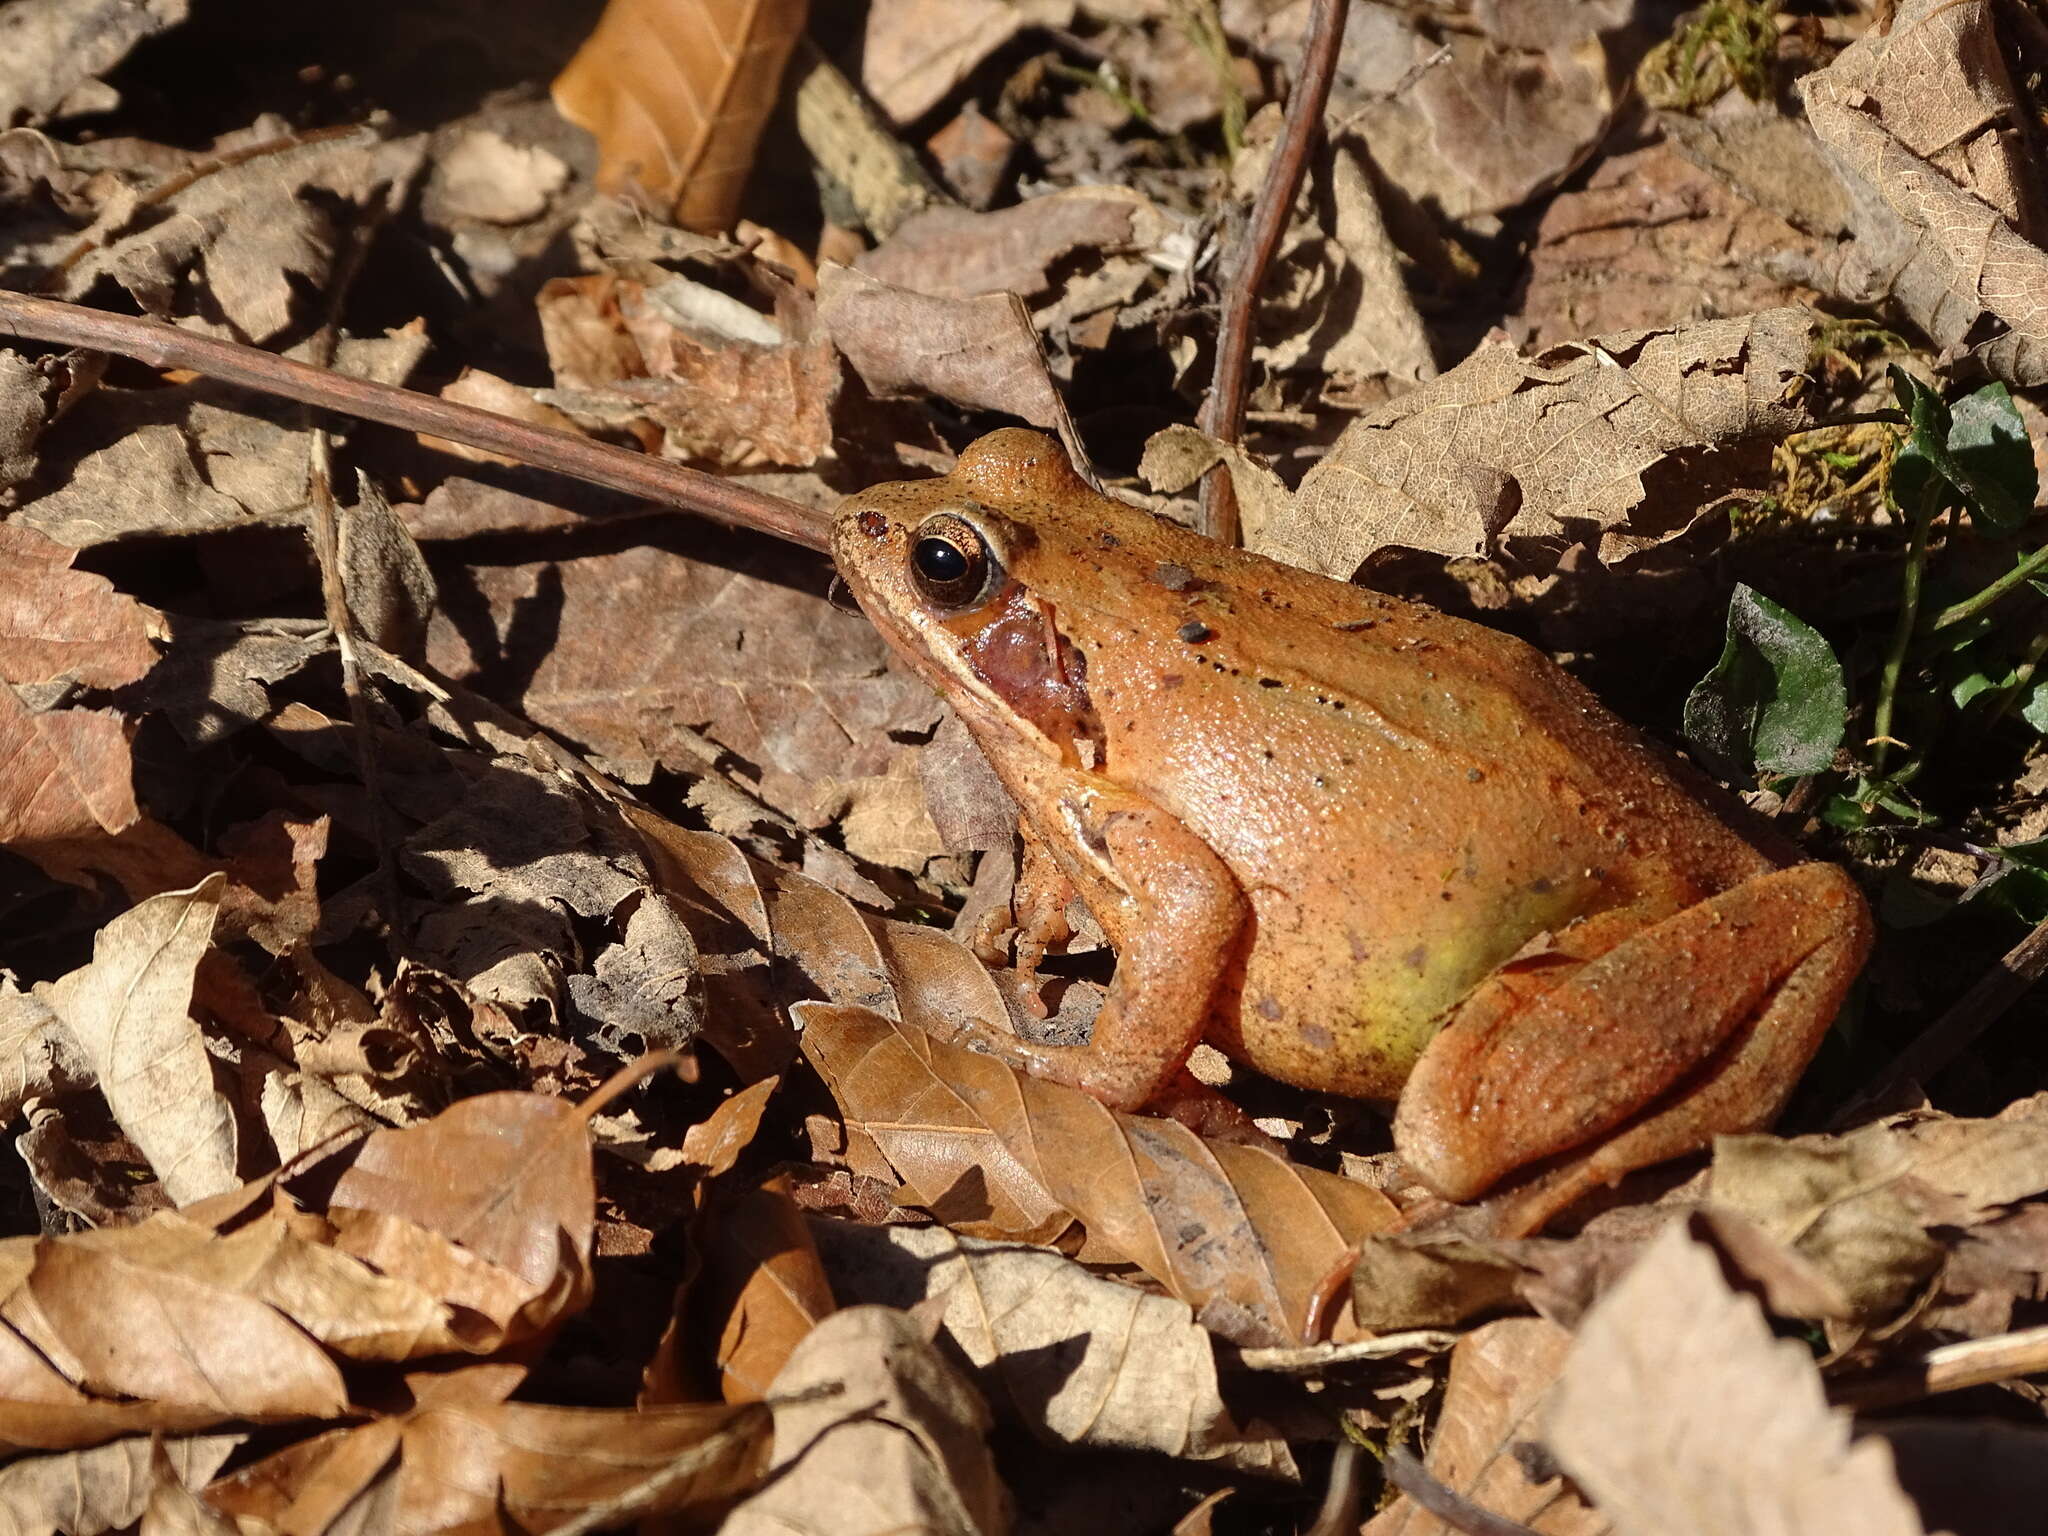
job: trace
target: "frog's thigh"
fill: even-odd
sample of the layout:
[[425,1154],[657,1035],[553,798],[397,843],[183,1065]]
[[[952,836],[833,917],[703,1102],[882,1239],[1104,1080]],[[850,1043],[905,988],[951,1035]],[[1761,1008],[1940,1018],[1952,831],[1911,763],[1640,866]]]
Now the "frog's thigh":
[[1451,1200],[1470,1200],[1517,1167],[1562,1153],[1581,1152],[1569,1177],[1545,1180],[1552,1193],[1536,1222],[1592,1186],[1702,1145],[1714,1135],[1756,1129],[1771,1122],[1822,1039],[1870,946],[1869,912],[1850,878],[1835,866],[1813,863],[1758,876],[1636,933],[1532,997],[1524,979],[1491,982],[1463,1004],[1423,1055],[1401,1098],[1394,1134],[1406,1162],[1433,1188]]
[[1115,976],[1088,1043],[1081,1046],[1048,1046],[1019,1041],[1001,1053],[1036,1076],[1078,1087],[1117,1109],[1138,1109],[1169,1085],[1206,1028],[1223,976],[1240,955],[1249,909],[1235,877],[1211,849],[1171,815],[1133,795],[1098,793],[1093,797],[1084,834],[1095,842],[1129,899]]

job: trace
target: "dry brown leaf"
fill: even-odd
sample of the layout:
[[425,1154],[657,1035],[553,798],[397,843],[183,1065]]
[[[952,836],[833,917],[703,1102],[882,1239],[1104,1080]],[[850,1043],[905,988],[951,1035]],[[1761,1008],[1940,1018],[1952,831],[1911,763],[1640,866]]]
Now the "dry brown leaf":
[[136,681],[149,671],[157,658],[151,635],[160,632],[162,620],[155,612],[115,589],[104,577],[71,568],[76,553],[27,528],[0,523],[0,679],[17,687],[63,681],[97,689],[114,689]]
[[841,382],[836,352],[810,322],[807,299],[791,293],[776,321],[684,277],[672,277],[653,289],[631,279],[601,276],[551,279],[536,300],[557,386],[545,400],[591,430],[646,425],[665,455],[733,469],[770,465],[809,466],[827,453],[832,444],[831,408]]
[[[1536,1319],[1508,1319],[1491,1323],[1463,1337],[1454,1349],[1442,1408],[1428,1452],[1426,1469],[1450,1489],[1490,1512],[1548,1536],[1606,1536],[1607,1520],[1590,1509],[1557,1476],[1535,1479],[1516,1453],[1517,1446],[1538,1436],[1541,1410],[1571,1347],[1572,1336],[1554,1323]],[[1451,1536],[1455,1529],[1405,1496],[1373,1518],[1362,1536]]]
[[1603,558],[1618,559],[1683,530],[1712,499],[1712,478],[1741,472],[1732,447],[1745,440],[1776,439],[1814,424],[1801,389],[1817,317],[1788,308],[1747,317],[1563,343],[1526,359],[1505,339],[1491,341],[1442,377],[1356,420],[1304,481],[1292,516],[1265,529],[1260,551],[1347,580],[1375,549],[1394,544],[1449,555],[1472,555],[1517,538],[1598,537]]
[[[468,566],[469,583],[501,618],[502,635],[447,616],[435,619],[428,654],[431,665],[595,753],[630,779],[637,764],[700,775],[724,753],[740,760],[732,774],[744,787],[805,827],[820,827],[888,785],[894,763],[912,754],[895,736],[924,736],[941,713],[930,689],[897,663],[863,616],[830,604],[824,567],[795,572],[781,555],[699,530],[678,528],[640,533],[632,547],[578,558]],[[919,866],[939,851],[935,831],[925,830]],[[543,625],[531,617],[550,608],[555,618]]]
[[686,229],[717,233],[731,229],[761,130],[775,106],[784,64],[806,24],[809,0],[610,0],[596,27],[552,86],[553,100],[562,114],[597,137],[600,149],[599,187],[608,192],[636,191],[666,210]]
[[[439,392],[442,399],[479,408],[553,430],[576,431],[575,424],[566,414],[536,399],[531,391],[484,370],[468,368]],[[422,433],[419,440],[428,447],[472,461],[512,465],[519,462],[507,456],[477,449]]]
[[[1992,6],[1940,0],[1906,0],[1888,28],[1873,28],[1828,66],[1799,82],[1810,123],[1830,152],[1852,203],[1856,239],[1828,270],[1829,285],[1859,304],[1893,298],[1938,345],[1966,348],[2016,388],[2048,383],[2048,175],[2038,161],[2038,139],[2016,126],[2029,111],[2006,68]],[[1986,317],[2001,329],[1987,340],[1980,333]]]
[[929,928],[868,918],[841,895],[802,875],[751,859],[725,837],[681,828],[640,807],[627,807],[627,815],[646,841],[662,888],[680,901],[706,960],[707,1039],[749,1082],[781,1070],[796,1054],[796,1040],[784,1011],[793,1002],[818,997],[894,1009],[927,1026],[950,1029],[959,1021],[1002,1010],[1001,994],[972,953]]
[[1548,1421],[1547,1440],[1563,1465],[1623,1536],[1668,1536],[1673,1531],[1732,1536],[1767,1530],[1802,1536],[1854,1531],[1861,1536],[1922,1536],[1922,1523],[1899,1486],[1887,1447],[1869,1439],[1850,1446],[1848,1416],[1827,1407],[1818,1371],[1803,1344],[1773,1339],[1754,1300],[1729,1291],[1711,1251],[1674,1223],[1651,1245],[1633,1271],[1587,1316],[1558,1384]]
[[155,895],[108,923],[95,938],[93,962],[58,981],[38,987],[37,994],[75,1042],[120,1126],[142,1152],[174,1203],[186,1203],[235,1188],[237,1135],[233,1114],[216,1085],[204,1034],[192,1016],[194,974],[212,939],[226,880],[216,873],[189,890]]
[[119,93],[96,78],[116,65],[136,43],[185,21],[190,0],[30,0],[8,11],[6,48],[0,51],[0,122],[11,128],[57,116],[108,111],[119,102]]
[[112,876],[131,896],[140,897],[199,880],[207,870],[206,860],[174,833],[145,814],[135,799],[130,747],[133,725],[109,709],[29,710],[12,688],[0,688],[0,844],[33,861],[53,878],[91,887],[94,871]]
[[93,247],[63,273],[62,296],[79,300],[103,277],[119,282],[145,310],[167,319],[184,309],[180,324],[258,344],[275,339],[293,322],[297,279],[319,292],[329,280],[350,217],[360,217],[416,176],[426,151],[423,137],[379,143],[368,133],[300,142],[280,120],[268,119],[219,141],[218,152],[274,142],[276,151],[212,168],[165,199],[123,209],[92,231]]
[[1907,1305],[1941,1264],[1943,1248],[1924,1231],[1925,1220],[1899,1186],[1911,1169],[1905,1147],[1878,1125],[1839,1138],[1819,1136],[1785,1140],[1769,1136],[1729,1136],[1715,1139],[1712,1195],[1715,1202],[1741,1213],[1834,1281],[1851,1307],[1850,1319],[1869,1325],[1886,1321]]
[[700,1241],[705,1266],[696,1283],[706,1317],[717,1330],[717,1364],[721,1397],[729,1403],[761,1401],[804,1337],[836,1308],[833,1292],[803,1216],[792,1198],[785,1174],[712,1211],[709,1228]]
[[[1608,130],[1620,101],[1614,86],[1614,53],[1628,53],[1621,35],[1635,24],[1634,0],[1562,5],[1550,0],[1502,0],[1474,13],[1475,25],[1429,36],[1405,18],[1359,33],[1358,44],[1370,38],[1380,79],[1366,84],[1372,98],[1353,117],[1380,173],[1411,200],[1458,220],[1504,212],[1556,184],[1592,153]],[[1449,57],[1429,65],[1404,89],[1393,89],[1409,68],[1430,61],[1441,43],[1449,45]],[[1381,18],[1402,13],[1372,6]]]
[[286,1529],[308,1536],[372,1536],[384,1532],[482,1532],[512,1528],[539,1535],[574,1520],[603,1514],[605,1527],[696,1508],[712,1509],[757,1482],[767,1447],[768,1415],[758,1407],[689,1406],[631,1410],[559,1407],[500,1401],[516,1382],[497,1367],[438,1378],[414,1378],[419,1404],[404,1413],[301,1442],[211,1484],[203,1495],[209,1508],[267,1529]]
[[167,1463],[184,1487],[203,1486],[246,1437],[241,1435],[219,1435],[159,1440],[149,1437],[130,1438],[85,1450],[21,1457],[0,1468],[0,1536],[95,1536],[129,1526],[141,1518],[155,1490],[152,1480],[153,1458]]
[[431,1121],[400,1131],[382,1130],[369,1137],[333,1189],[330,1209],[398,1219],[455,1242],[480,1258],[519,1277],[538,1295],[564,1285],[572,1294],[587,1295],[595,1212],[595,1195],[586,1116],[577,1106],[536,1094],[494,1093],[460,1101]]
[[1169,1456],[1217,1460],[1243,1470],[1273,1471],[1277,1442],[1245,1440],[1221,1398],[1211,1338],[1193,1319],[1186,1304],[1092,1274],[1066,1256],[1046,1250],[961,1237],[943,1227],[867,1226],[820,1220],[813,1223],[837,1293],[847,1305],[873,1303],[909,1310],[938,1297],[940,1330],[969,1365],[972,1382],[997,1412],[1052,1444],[1157,1452]]
[[[267,527],[299,528],[305,521],[307,455],[304,433],[248,411],[244,401],[218,385],[203,381],[127,393],[100,392],[101,408],[83,424],[95,445],[71,466],[64,482],[16,510],[9,518],[69,546],[83,549],[132,539]],[[341,340],[334,362],[335,370],[394,384],[402,383],[429,343],[423,329],[409,328],[375,338]]]
[[988,1409],[908,1314],[865,1305],[832,1315],[809,1334],[773,1383],[774,1433],[773,1480],[739,1507],[720,1529],[727,1536],[779,1536],[791,1530],[830,1530],[837,1536],[875,1536],[908,1530],[942,1536],[998,1536],[1009,1529],[1008,1500],[987,1447]]
[[1203,1140],[1175,1121],[1117,1114],[1076,1090],[1026,1077],[990,1056],[945,1043],[860,1008],[801,1005],[804,1051],[831,1088],[846,1118],[882,1148],[916,1200],[950,1225],[973,1234],[1048,1241],[1072,1220],[1086,1224],[1091,1242],[1120,1255],[1194,1307],[1203,1327],[1246,1346],[1300,1342],[1316,1292],[1356,1241],[1401,1219],[1391,1200],[1363,1184],[1295,1165],[1264,1149]]
[[974,68],[1026,25],[1067,26],[1073,21],[1075,0],[878,0],[869,7],[861,56],[861,86],[898,128],[906,125],[942,101]]
[[937,296],[897,287],[850,268],[829,264],[820,272],[818,320],[873,394],[883,396],[924,392],[968,409],[1006,413],[1060,434],[1071,446],[1075,437],[1062,400],[1050,377],[1038,335],[1018,297],[997,292],[972,298]]
[[1151,251],[1175,228],[1174,220],[1141,195],[1119,186],[1074,187],[1031,199],[1015,207],[979,214],[952,207],[934,207],[903,222],[883,245],[861,257],[857,269],[879,280],[926,294],[961,297],[1009,291],[1031,300],[1049,292],[1051,265],[1080,250],[1107,254]]

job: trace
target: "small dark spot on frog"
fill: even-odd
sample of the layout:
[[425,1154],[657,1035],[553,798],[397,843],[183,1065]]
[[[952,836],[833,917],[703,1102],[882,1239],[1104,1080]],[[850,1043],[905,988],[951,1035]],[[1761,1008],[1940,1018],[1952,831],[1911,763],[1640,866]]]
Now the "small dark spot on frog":
[[1188,567],[1172,561],[1160,561],[1155,564],[1152,574],[1155,581],[1167,590],[1178,593],[1198,590],[1203,585]]
[[1427,945],[1417,945],[1406,953],[1403,957],[1403,963],[1413,971],[1420,972],[1425,968],[1428,956]]
[[1275,757],[1271,747],[1261,748],[1262,756],[1265,760],[1270,761]]
[[1555,884],[1549,877],[1545,876],[1531,881],[1528,888],[1531,893],[1541,896],[1551,894],[1555,889]]
[[[1204,624],[1198,621],[1191,620],[1182,624],[1176,632],[1178,638],[1183,642],[1192,644],[1204,642],[1212,637],[1212,631]],[[1202,661],[1207,658],[1197,658]]]
[[1337,623],[1334,628],[1342,632],[1361,632],[1373,628],[1378,623],[1378,619],[1366,618]]
[[1277,1021],[1285,1015],[1282,1005],[1269,994],[1262,995],[1255,1007],[1260,1016],[1270,1021]]
[[1274,678],[1265,678],[1261,677],[1258,681],[1260,687],[1265,688],[1278,688],[1283,686],[1282,680]]
[[1178,689],[1184,685],[1185,678],[1178,674],[1169,674],[1161,676],[1158,683],[1162,689],[1169,690]]
[[1328,780],[1324,775],[1316,774],[1313,780],[1314,787],[1321,789],[1328,787]]
[[1362,963],[1370,958],[1370,950],[1355,930],[1346,929],[1346,937],[1352,959],[1356,963]]
[[1098,534],[1098,542],[1103,549],[1115,549],[1120,547],[1121,543],[1120,539],[1112,533],[1107,531],[1103,531]]
[[1475,783],[1483,782],[1485,776],[1482,770],[1475,767],[1468,769],[1466,777],[1468,782]]
[[887,534],[889,525],[887,519],[879,513],[872,510],[862,510],[857,520],[857,525],[861,532],[872,538],[880,538]]
[[1307,1024],[1300,1027],[1299,1033],[1304,1042],[1312,1048],[1319,1051],[1328,1051],[1334,1048],[1335,1041],[1331,1030],[1324,1026],[1315,1024]]

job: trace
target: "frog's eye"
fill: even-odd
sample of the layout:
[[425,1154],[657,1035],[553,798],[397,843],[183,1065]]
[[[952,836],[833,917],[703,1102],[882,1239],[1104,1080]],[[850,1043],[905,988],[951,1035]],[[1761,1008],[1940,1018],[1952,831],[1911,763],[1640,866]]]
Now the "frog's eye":
[[947,512],[928,519],[913,534],[910,562],[913,581],[921,595],[948,610],[972,607],[994,592],[1004,580],[1001,564],[985,537],[968,520]]

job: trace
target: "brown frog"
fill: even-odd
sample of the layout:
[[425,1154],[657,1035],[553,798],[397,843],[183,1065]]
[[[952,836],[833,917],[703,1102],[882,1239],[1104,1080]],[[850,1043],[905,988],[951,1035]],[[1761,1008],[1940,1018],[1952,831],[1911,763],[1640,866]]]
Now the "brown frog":
[[[1497,1230],[1528,1231],[1595,1184],[1772,1121],[1821,1040],[1872,942],[1868,909],[1850,877],[1827,863],[1792,863],[1733,828],[1575,680],[1519,639],[1226,546],[1090,490],[1050,438],[1015,428],[981,438],[946,478],[878,486],[848,499],[837,516],[833,554],[862,606],[894,647],[954,706],[1023,812],[1027,851],[1048,857],[1100,923],[1119,956],[1114,981],[1086,1046],[1037,1045],[1001,1031],[982,1043],[1017,1066],[1132,1110],[1159,1096],[1200,1039],[1270,1076],[1311,1089],[1398,1101],[1394,1138],[1406,1164],[1445,1199],[1470,1202],[1514,1174],[1513,1191],[1491,1205]],[[1023,955],[1043,952],[1044,931],[1019,937]]]

